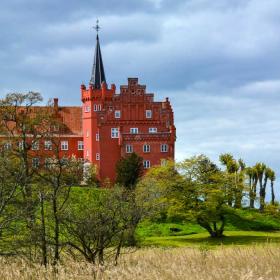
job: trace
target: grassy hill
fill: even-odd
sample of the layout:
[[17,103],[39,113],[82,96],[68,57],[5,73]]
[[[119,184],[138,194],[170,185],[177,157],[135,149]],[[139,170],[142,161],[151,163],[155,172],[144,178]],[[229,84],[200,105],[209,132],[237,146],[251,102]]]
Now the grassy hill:
[[268,242],[279,243],[280,241],[280,218],[271,215],[259,213],[257,210],[235,210],[234,212],[227,216],[227,224],[225,230],[225,237],[217,240],[210,238],[207,232],[197,224],[190,222],[172,222],[168,221],[164,222],[157,222],[145,221],[140,224],[137,229],[137,235],[141,245],[169,246],[176,246],[205,245],[215,246],[221,244],[228,245],[232,244],[239,245],[251,244]]

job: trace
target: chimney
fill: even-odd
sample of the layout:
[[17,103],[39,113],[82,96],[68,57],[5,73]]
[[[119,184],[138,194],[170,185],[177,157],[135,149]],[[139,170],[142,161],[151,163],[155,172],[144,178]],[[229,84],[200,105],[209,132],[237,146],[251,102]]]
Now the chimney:
[[54,104],[54,109],[56,113],[58,110],[58,98],[54,98],[53,100]]

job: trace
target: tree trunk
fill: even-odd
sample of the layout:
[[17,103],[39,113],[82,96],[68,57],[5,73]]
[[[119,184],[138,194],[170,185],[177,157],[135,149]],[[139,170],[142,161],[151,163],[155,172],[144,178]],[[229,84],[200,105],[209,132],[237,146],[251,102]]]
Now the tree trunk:
[[59,260],[59,222],[57,206],[57,203],[56,192],[53,197],[53,206],[54,224],[54,247],[55,245],[54,252],[54,265],[56,265]]
[[44,202],[44,196],[41,192],[40,194],[40,198],[41,214],[41,239],[42,259],[42,263],[46,268],[47,266],[47,250],[46,233],[45,219]]
[[255,208],[254,204],[255,204],[256,195],[257,183],[257,179],[254,179],[252,183],[252,189],[250,199],[250,208],[253,209]]
[[271,181],[271,204],[274,205],[275,205],[275,198],[274,187],[274,183],[275,182]]
[[266,188],[268,178],[266,175],[264,178],[264,183],[262,186],[262,181],[260,176],[260,209],[258,209],[262,212],[263,212],[265,205]]

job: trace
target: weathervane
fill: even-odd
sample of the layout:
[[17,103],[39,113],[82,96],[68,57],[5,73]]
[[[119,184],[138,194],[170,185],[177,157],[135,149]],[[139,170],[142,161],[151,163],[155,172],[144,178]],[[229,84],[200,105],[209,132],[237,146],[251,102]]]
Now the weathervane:
[[101,28],[99,24],[99,20],[97,18],[96,22],[96,26],[92,27],[96,30],[97,34],[98,34],[98,33]]

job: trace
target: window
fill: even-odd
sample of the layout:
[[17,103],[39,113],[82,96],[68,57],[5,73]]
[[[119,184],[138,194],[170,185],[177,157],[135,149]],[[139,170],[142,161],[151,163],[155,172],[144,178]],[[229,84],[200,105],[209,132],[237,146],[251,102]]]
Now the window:
[[99,133],[96,133],[96,141],[99,141]]
[[101,104],[94,104],[94,111],[101,111]]
[[34,168],[38,168],[40,164],[40,162],[39,158],[32,158],[32,167]]
[[18,141],[18,146],[19,150],[23,150],[24,148],[24,141],[20,141],[19,143]]
[[149,133],[157,133],[157,128],[151,127],[153,128],[149,128]]
[[150,168],[150,161],[148,160],[144,160],[143,163],[144,169],[146,169]]
[[143,152],[147,153],[150,152],[150,145],[146,144],[144,145],[143,146]]
[[96,153],[96,160],[99,161],[100,159],[100,154],[98,153]]
[[68,150],[68,141],[62,141],[61,144],[61,150]]
[[138,128],[130,128],[130,133],[133,134],[138,134]]
[[34,141],[32,144],[32,150],[39,150],[39,142],[38,141]]
[[146,110],[146,118],[152,118],[152,111],[150,110]]
[[3,144],[5,145],[3,146],[5,150],[10,150],[12,148],[12,144],[9,142]]
[[84,111],[86,112],[90,112],[90,106],[85,106]]
[[116,110],[115,113],[115,118],[120,118],[121,116],[121,112],[118,110]]
[[168,152],[168,145],[166,144],[161,144],[161,152]]
[[111,128],[111,138],[119,138],[119,128]]
[[166,166],[167,164],[167,160],[165,159],[161,159],[161,166]]
[[52,150],[52,142],[49,140],[48,140],[44,142],[44,149],[47,150]]
[[126,147],[126,153],[132,153],[133,151],[133,146],[129,144],[127,144]]
[[84,146],[83,141],[78,141],[78,150],[83,150],[84,148]]

